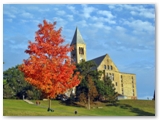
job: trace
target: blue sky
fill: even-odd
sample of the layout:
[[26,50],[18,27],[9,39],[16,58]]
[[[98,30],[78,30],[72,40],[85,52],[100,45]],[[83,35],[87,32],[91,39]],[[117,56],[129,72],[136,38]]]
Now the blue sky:
[[155,4],[38,4],[4,4],[3,7],[3,60],[5,63],[3,66],[3,70],[10,68],[22,63],[23,59],[27,59],[29,56],[23,52],[27,49],[29,40],[34,41],[34,37],[35,33],[38,29],[38,24],[43,22],[44,18],[45,19],[50,22],[57,21],[56,29],[62,27],[62,34],[65,39],[65,43],[70,43],[73,37],[76,27],[78,27],[85,42],[87,46],[87,60],[89,60],[98,57],[107,53],[111,58],[121,72],[133,73],[136,74],[137,89],[138,99],[147,99],[148,96],[151,100],[155,89],[156,76],[155,78],[155,64],[156,50],[155,46],[156,42],[155,31]]

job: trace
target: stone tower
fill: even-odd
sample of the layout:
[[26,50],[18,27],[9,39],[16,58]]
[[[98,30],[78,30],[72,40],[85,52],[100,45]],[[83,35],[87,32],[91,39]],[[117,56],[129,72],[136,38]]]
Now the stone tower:
[[73,61],[77,64],[78,62],[79,64],[82,59],[86,61],[86,45],[82,37],[78,28],[76,26],[76,28],[71,44],[71,46],[74,46],[74,49],[71,53],[71,57],[72,61]]

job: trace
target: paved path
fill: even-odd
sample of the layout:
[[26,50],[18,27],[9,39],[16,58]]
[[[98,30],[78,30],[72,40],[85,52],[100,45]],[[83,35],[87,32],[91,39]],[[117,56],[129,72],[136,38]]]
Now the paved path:
[[26,99],[24,99],[24,101],[30,104],[34,104],[34,103]]

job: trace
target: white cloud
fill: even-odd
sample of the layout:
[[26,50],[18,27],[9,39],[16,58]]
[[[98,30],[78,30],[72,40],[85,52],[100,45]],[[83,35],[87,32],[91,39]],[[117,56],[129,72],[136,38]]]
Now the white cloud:
[[[64,27],[67,23],[67,21],[59,17],[54,17],[53,20],[56,21],[57,21],[57,25],[62,26],[60,27]],[[59,27],[58,26],[58,28],[59,28]]]
[[152,25],[153,24],[147,21],[137,20],[132,20],[131,22],[127,21],[126,21],[123,23],[133,28],[135,32],[136,31],[142,32],[146,32],[151,33],[149,32],[153,33],[155,31],[155,27]]
[[111,24],[116,24],[116,21],[114,20],[110,20],[112,19],[105,18],[105,20],[103,20]]
[[11,18],[16,18],[16,16],[14,15],[15,14],[8,11],[4,11],[4,14]]
[[11,22],[12,22],[12,19],[6,19],[6,21]]
[[60,10],[59,9],[55,7],[53,9],[56,11]]
[[103,15],[108,17],[106,18],[112,19],[116,17],[113,15],[112,14],[110,11],[105,11],[107,10],[101,11],[103,10],[99,11],[96,13]]
[[75,7],[74,7],[70,5],[68,5],[67,8],[73,12],[75,11]]
[[57,11],[57,15],[64,15],[65,13],[65,11],[61,10],[62,11]]
[[133,15],[137,15],[138,13],[134,11],[129,12]]
[[91,17],[91,13],[96,10],[94,7],[89,7],[86,5],[82,5],[83,9],[83,15],[86,19],[87,18]]
[[[125,50],[132,51],[143,51],[154,50],[155,48],[155,41],[153,37],[152,36],[154,35],[147,33],[149,32],[144,32],[144,30],[138,30],[135,28],[134,27],[132,31],[132,29],[128,29],[128,27],[120,26],[115,26],[111,28],[109,33],[106,37],[107,40],[105,45],[109,45],[110,47],[111,48],[117,51],[127,51]],[[133,34],[135,30],[136,32],[137,30],[137,34]],[[139,27],[141,27],[140,25]],[[143,31],[143,35],[142,33]],[[145,41],[145,45],[144,43]]]
[[93,15],[91,19],[95,21],[98,21],[99,20],[98,17],[94,16]]
[[155,13],[153,12],[149,12],[149,11],[145,9],[145,10],[140,12],[139,15],[142,16],[146,17],[147,18],[155,18]]
[[23,23],[29,22],[26,20],[22,19],[20,21]]
[[129,10],[138,10],[142,7],[140,6],[135,6],[127,4],[123,4],[125,5],[119,5],[122,7]]
[[42,22],[43,21],[37,20],[30,20],[36,24],[38,24]]
[[154,8],[146,8],[145,6],[141,5],[136,6],[130,5],[122,5],[120,6],[124,8],[132,11],[129,12],[133,15],[135,15],[142,16],[148,18],[155,18],[155,12]]
[[99,15],[103,15],[105,17],[100,17],[102,16],[95,18],[97,17],[93,17],[93,21],[94,20],[110,23],[108,24],[116,24],[116,21],[113,19],[117,17],[113,15],[110,11],[104,10],[103,11],[101,10],[97,12]]
[[94,27],[99,28],[103,28],[104,26],[105,25],[101,22],[99,22],[92,24]]
[[78,14],[78,11],[75,9],[76,8],[70,5],[68,5],[67,8],[74,14]]
[[32,14],[27,12],[24,12],[20,15],[26,18],[33,18],[33,15]]
[[88,25],[86,21],[84,20],[80,21],[75,24],[78,26],[87,27]]
[[104,31],[105,29],[107,33],[111,31],[109,30],[113,29],[109,26],[104,26]]
[[43,7],[41,6],[42,7],[36,6],[32,5],[34,6],[29,6],[25,8],[28,10],[29,10],[41,12],[47,12],[51,10],[48,8]]
[[115,20],[103,17],[97,17],[99,16],[95,17],[97,16],[93,16],[90,18],[94,21],[99,22],[106,22],[110,24],[116,24],[116,21]]
[[97,23],[89,24],[89,25],[95,29],[102,29],[107,32],[104,33],[108,32],[107,33],[112,29],[110,26],[108,26],[104,25],[103,22],[95,22]]
[[115,9],[115,5],[109,5],[107,6],[111,9]]
[[146,10],[139,11],[135,12],[137,11],[133,11],[129,12],[133,15],[135,15],[142,16],[148,18],[155,18],[155,13],[153,12],[148,11],[150,10],[144,9]]
[[126,29],[120,26],[116,26],[116,30],[123,32],[127,31],[126,30]]
[[66,15],[69,20],[71,21],[75,20],[73,18],[73,15]]

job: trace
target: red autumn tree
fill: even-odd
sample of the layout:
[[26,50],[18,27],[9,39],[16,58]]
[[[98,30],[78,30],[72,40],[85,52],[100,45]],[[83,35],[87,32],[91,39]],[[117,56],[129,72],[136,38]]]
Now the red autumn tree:
[[42,91],[44,94],[49,100],[49,110],[50,108],[50,100],[51,98],[55,98],[58,94],[62,94],[66,92],[66,90],[70,89],[76,86],[80,83],[79,73],[74,73],[74,71],[76,67],[75,65],[71,64],[71,60],[69,56],[67,56],[68,52],[72,51],[73,48],[68,45],[63,45],[64,40],[61,34],[62,29],[55,30],[56,21],[53,24],[49,23],[45,20],[44,19],[43,24],[38,24],[39,30],[36,32],[35,37],[35,42],[33,42],[29,41],[29,45],[28,48],[25,52],[31,56],[26,60],[24,60],[24,62],[20,67],[19,69],[24,73],[25,79],[28,82]]

